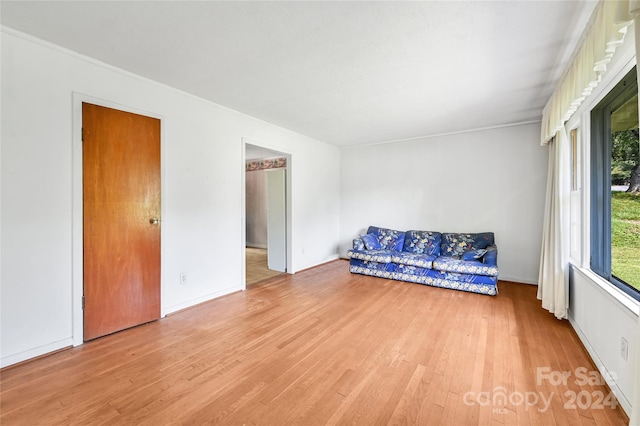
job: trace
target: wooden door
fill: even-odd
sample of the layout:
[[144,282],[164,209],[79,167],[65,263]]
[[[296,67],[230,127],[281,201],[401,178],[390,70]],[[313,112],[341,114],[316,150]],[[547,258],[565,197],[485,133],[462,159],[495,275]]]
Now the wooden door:
[[83,103],[82,115],[83,131],[84,313],[84,340],[88,340],[160,318],[160,120],[91,104]]

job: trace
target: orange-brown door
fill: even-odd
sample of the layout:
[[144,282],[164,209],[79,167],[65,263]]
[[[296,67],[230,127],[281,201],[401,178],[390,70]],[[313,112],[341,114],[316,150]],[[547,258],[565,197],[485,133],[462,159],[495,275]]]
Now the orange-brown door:
[[160,318],[160,120],[91,104],[83,103],[82,115],[83,127],[84,300],[84,340],[88,340]]

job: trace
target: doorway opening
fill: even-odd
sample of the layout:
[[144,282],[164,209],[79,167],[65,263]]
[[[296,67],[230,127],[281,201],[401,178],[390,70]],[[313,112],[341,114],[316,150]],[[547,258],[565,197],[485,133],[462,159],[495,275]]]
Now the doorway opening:
[[288,170],[290,158],[287,154],[245,142],[245,280],[247,286],[288,272],[288,214],[289,208],[288,195]]

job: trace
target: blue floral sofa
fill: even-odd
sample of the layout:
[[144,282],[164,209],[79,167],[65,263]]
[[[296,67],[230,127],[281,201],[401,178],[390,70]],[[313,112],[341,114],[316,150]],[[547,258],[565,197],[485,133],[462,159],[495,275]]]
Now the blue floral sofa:
[[428,285],[489,295],[498,294],[497,283],[498,279],[497,250],[492,232],[478,233],[445,233],[429,231],[410,230],[405,232],[370,226],[366,234],[353,240],[353,248],[347,252],[350,262],[350,272]]

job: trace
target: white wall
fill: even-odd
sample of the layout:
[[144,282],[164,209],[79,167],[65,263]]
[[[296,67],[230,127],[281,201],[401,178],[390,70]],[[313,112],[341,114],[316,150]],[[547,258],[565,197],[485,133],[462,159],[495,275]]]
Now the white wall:
[[[82,288],[78,278],[78,226],[82,220],[78,213],[78,155],[77,136],[80,124],[76,115],[78,94],[162,118],[162,310],[165,314],[217,296],[243,289],[244,205],[242,186],[244,182],[243,138],[262,142],[271,148],[291,155],[292,199],[292,272],[336,258],[339,233],[339,175],[340,151],[336,148],[131,74],[3,28],[1,56],[2,136],[1,191],[1,366],[9,365],[81,341],[81,334],[76,327]],[[179,276],[183,271],[188,277],[187,285],[179,285]]]
[[[640,344],[635,338],[638,318],[637,314],[626,308],[622,307],[620,303],[598,283],[598,279],[587,271],[575,267],[571,269],[570,292],[570,310],[569,315],[570,321],[603,377],[607,380],[608,384],[616,396],[620,404],[627,414],[631,413],[631,399],[633,387],[634,368],[633,364]],[[627,359],[622,358],[620,351],[621,347],[621,338],[625,338],[628,343],[628,354]]]
[[368,224],[402,230],[414,229],[447,232],[494,232],[498,249],[498,261],[501,279],[527,283],[537,283],[547,170],[548,148],[539,145],[540,123],[471,132],[409,141],[346,149],[342,149],[341,227],[340,254],[345,256],[353,238],[366,231]]

